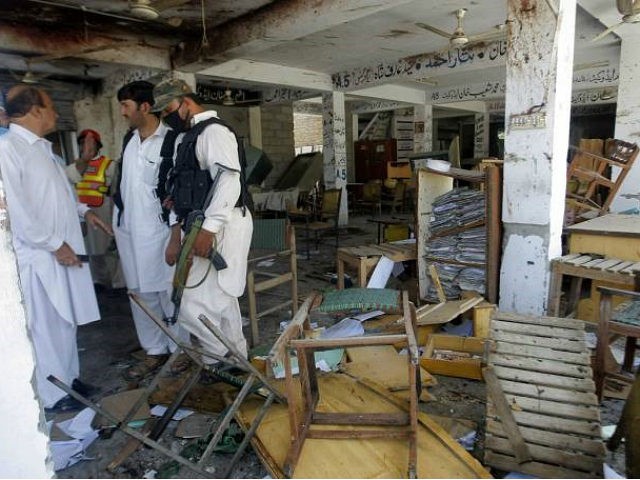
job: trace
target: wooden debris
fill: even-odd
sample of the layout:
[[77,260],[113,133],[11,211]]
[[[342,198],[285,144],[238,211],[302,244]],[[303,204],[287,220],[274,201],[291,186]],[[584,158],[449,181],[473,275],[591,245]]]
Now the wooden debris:
[[[406,474],[407,442],[403,439],[311,439],[305,443],[294,476],[301,478],[400,478]],[[421,478],[491,478],[485,468],[467,452],[441,427],[421,412],[418,416],[418,456],[417,475]],[[404,411],[408,408],[407,402],[395,398],[374,382],[357,380],[342,374],[328,374],[317,377],[322,391],[322,409],[327,412],[386,411],[392,413]],[[283,466],[290,442],[287,410],[285,406],[273,404],[252,440],[252,445],[273,478],[284,478]],[[247,428],[259,408],[258,402],[248,401],[242,405],[236,418],[243,428]],[[297,387],[297,398],[288,398],[289,402],[300,402],[299,391]],[[338,426],[339,431],[349,426]],[[284,389],[283,383],[278,384]]]
[[[584,336],[584,322],[570,319],[509,314],[497,311],[491,323],[491,336],[494,346],[488,357],[490,369],[485,372],[488,390],[486,437],[485,442],[485,464],[503,470],[513,470],[540,477],[567,478],[601,478],[604,455],[604,448],[600,435],[600,415],[590,363],[589,352]],[[523,442],[531,459],[523,463]],[[517,432],[510,422],[511,417],[515,421]],[[505,415],[505,401],[509,411]]]
[[448,301],[443,303],[427,305],[417,309],[417,326],[426,325],[447,323],[485,300],[481,297],[478,296],[462,300]]

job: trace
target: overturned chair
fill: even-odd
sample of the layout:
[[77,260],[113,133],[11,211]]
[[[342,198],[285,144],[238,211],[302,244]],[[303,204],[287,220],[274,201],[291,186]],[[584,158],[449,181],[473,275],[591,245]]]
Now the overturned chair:
[[[293,477],[306,439],[362,439],[383,438],[406,439],[408,444],[407,477],[416,479],[417,463],[418,393],[421,389],[418,366],[419,358],[416,336],[416,309],[409,301],[407,293],[385,289],[353,289],[327,292],[324,297],[314,294],[307,298],[292,321],[274,345],[270,354],[270,362],[284,365],[286,395],[289,400],[288,407],[291,442],[285,462],[285,472],[288,477]],[[409,396],[408,412],[396,413],[332,412],[318,411],[321,398],[314,357],[314,352],[341,347],[360,347],[376,345],[394,345],[399,343],[406,345],[407,353]],[[310,330],[309,313],[313,307],[321,311],[346,311],[370,307],[391,313],[403,314],[404,333],[389,335],[370,335],[342,338],[301,338],[304,331]],[[295,350],[299,369],[299,382],[294,380],[289,350]],[[302,397],[300,406],[290,399],[296,399],[299,387]],[[344,426],[353,427],[347,430]]]
[[[263,374],[256,369],[234,346],[214,324],[203,314],[198,317],[205,327],[228,348],[228,353],[223,357],[206,352],[199,348],[180,341],[166,325],[163,319],[158,318],[134,293],[128,294],[158,326],[167,335],[179,346],[144,390],[141,396],[123,418],[119,418],[82,396],[55,377],[50,376],[49,380],[70,395],[112,422],[120,430],[132,437],[106,468],[112,472],[143,444],[154,449],[193,471],[207,478],[211,477],[212,473],[205,464],[223,437],[225,431],[244,400],[255,394],[264,399],[260,410],[250,427],[245,431],[245,435],[233,457],[222,472],[215,472],[215,478],[227,478],[250,442],[271,404],[275,401],[286,405],[287,399],[276,390]],[[170,421],[191,390],[195,386],[203,371],[207,371],[224,382],[238,389],[238,393],[233,400],[210,426],[208,434],[212,435],[198,461],[191,461],[161,444],[159,440]],[[181,353],[185,353],[195,365],[169,407],[160,419],[150,418],[139,431],[127,425],[159,385],[162,378],[167,376],[173,364]],[[206,365],[200,356],[209,357],[223,364]],[[230,368],[242,371],[240,375],[230,374]]]
[[[251,333],[251,343],[253,347],[259,342],[259,332],[258,323],[260,318],[282,309],[290,307],[293,315],[297,314],[298,306],[297,269],[297,255],[295,233],[294,227],[284,219],[255,219],[251,248],[252,252],[265,254],[249,259],[249,264],[247,276],[247,292],[249,307],[249,314]],[[290,281],[291,298],[262,311],[258,311],[257,294],[277,287]],[[267,261],[274,260],[287,256],[289,267],[285,273],[274,273],[259,269],[260,263]],[[256,277],[266,277],[266,280],[256,281]]]

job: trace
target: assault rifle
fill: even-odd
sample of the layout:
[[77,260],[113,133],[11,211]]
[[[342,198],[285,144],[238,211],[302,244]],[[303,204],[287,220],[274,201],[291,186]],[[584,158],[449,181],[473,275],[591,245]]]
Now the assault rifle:
[[[171,317],[165,318],[165,322],[170,325],[175,324],[178,319],[184,288],[195,288],[203,283],[209,272],[209,268],[202,279],[193,285],[188,286],[186,285],[192,263],[189,259],[194,244],[197,236],[201,229],[205,218],[204,209],[210,202],[217,187],[221,175],[227,169],[223,168],[219,168],[213,180],[203,205],[203,209],[195,209],[190,212],[184,222],[185,236],[181,248],[172,284],[173,288],[171,298],[171,300],[175,307],[174,313]],[[208,257],[211,264],[217,271],[227,268],[227,263],[214,245]]]

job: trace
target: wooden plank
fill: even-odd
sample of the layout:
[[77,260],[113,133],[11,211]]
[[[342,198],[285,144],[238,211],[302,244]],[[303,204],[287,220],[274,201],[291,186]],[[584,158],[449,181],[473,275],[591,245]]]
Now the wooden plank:
[[[519,426],[526,426],[548,431],[585,436],[589,438],[600,438],[600,422],[590,422],[583,420],[566,419],[562,418],[535,413],[511,410],[516,421]],[[487,406],[487,417],[497,420],[503,420],[494,405],[490,403]]]
[[580,320],[565,318],[542,316],[537,316],[509,313],[500,311],[496,311],[493,319],[509,322],[529,324],[545,326],[565,328],[569,329],[584,330],[584,322]]
[[[546,431],[528,427],[520,426],[520,430],[524,438],[528,444],[535,444],[552,447],[564,450],[582,452],[589,455],[604,457],[605,453],[605,449],[604,442],[599,439],[591,439],[578,436]],[[488,419],[487,424],[487,432],[500,437],[508,437],[500,421],[492,419]]]
[[590,261],[594,258],[593,257],[589,255],[583,255],[575,259],[569,260],[565,262],[564,263],[576,266],[581,265]]
[[516,471],[542,478],[565,478],[569,479],[576,478],[602,478],[602,474],[577,472],[573,470],[537,462],[531,462],[521,465],[516,462],[514,457],[494,452],[490,450],[485,450],[485,464],[489,465],[504,471]]
[[514,382],[509,380],[501,379],[501,386],[506,393],[529,397],[537,399],[562,402],[569,402],[578,405],[588,405],[590,406],[598,404],[597,397],[594,393],[579,392],[571,390],[518,382]]
[[634,274],[635,272],[640,270],[640,262],[636,262],[630,266],[623,269],[621,272],[622,273]]
[[544,359],[539,359],[508,354],[491,354],[491,364],[500,365],[515,368],[519,368],[531,372],[539,372],[561,376],[583,379],[592,379],[592,371],[590,367],[581,365],[569,364],[559,361]]
[[505,342],[494,342],[493,352],[504,354],[510,354],[541,359],[560,360],[566,363],[573,364],[590,366],[590,358],[589,354],[585,352],[579,353],[562,351],[540,346],[518,345]]
[[595,387],[593,380],[551,375],[544,373],[522,370],[495,365],[494,369],[499,378],[509,380],[561,388],[583,392],[595,392]]
[[629,261],[623,261],[619,263],[612,267],[607,268],[607,271],[611,272],[616,273],[623,269],[628,267],[634,263],[635,262]]
[[532,337],[511,332],[497,331],[492,330],[491,337],[494,341],[501,341],[511,343],[517,345],[525,345],[540,346],[557,350],[578,353],[585,352],[585,342],[581,341],[540,337]]
[[[528,447],[532,455],[534,461],[556,465],[584,472],[597,472],[598,468],[602,468],[602,459],[595,457],[582,454],[568,453],[561,450],[544,446],[534,445],[529,444]],[[485,439],[485,447],[495,452],[509,455],[513,455],[513,451],[509,439],[498,437],[488,434]]]
[[476,305],[484,301],[483,297],[479,296],[461,300],[449,301],[444,303],[422,307],[417,310],[417,326],[439,324],[448,322],[454,319],[458,316],[472,308]]
[[582,255],[579,253],[572,253],[574,254],[569,254],[552,260],[553,263],[560,263],[567,262],[567,261],[579,258]]
[[607,270],[621,263],[623,263],[623,260],[616,258],[610,259],[612,258],[606,258],[604,262],[600,263],[596,268],[602,270]]
[[429,265],[429,272],[432,282],[435,287],[438,299],[440,303],[444,303],[447,299],[443,288],[437,271],[437,267],[433,263]]
[[528,397],[505,393],[507,399],[512,408],[520,408],[525,411],[566,418],[572,418],[600,422],[600,417],[599,411],[595,404],[591,406],[575,405],[571,403],[551,401],[535,399]]
[[532,455],[519,429],[511,408],[500,386],[500,382],[491,367],[486,367],[482,371],[487,387],[487,395],[493,402],[496,409],[499,413],[500,418],[504,427],[508,433],[509,442],[509,451],[513,451],[519,464],[532,460]]
[[583,264],[580,266],[587,268],[595,268],[606,261],[604,258],[597,258],[588,262]]
[[545,326],[511,322],[506,322],[494,319],[492,323],[492,330],[498,330],[517,333],[523,335],[554,338],[561,338],[571,340],[580,340],[584,342],[584,337],[577,337],[575,329],[555,327],[549,327]]

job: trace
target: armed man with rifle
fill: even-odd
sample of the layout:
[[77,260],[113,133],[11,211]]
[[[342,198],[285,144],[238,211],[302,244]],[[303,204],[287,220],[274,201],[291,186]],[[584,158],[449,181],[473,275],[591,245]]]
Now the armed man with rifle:
[[[199,99],[185,82],[179,79],[167,79],[155,86],[153,93],[155,100],[154,111],[160,112],[163,122],[177,132],[185,132],[177,151],[173,169],[170,173],[167,185],[168,198],[166,204],[172,207],[185,232],[174,281],[173,299],[179,324],[198,338],[204,350],[223,357],[228,351],[197,318],[203,313],[216,325],[238,350],[246,355],[247,350],[238,300],[245,290],[247,262],[253,227],[251,214],[246,205],[247,194],[244,179],[244,153],[242,143],[231,128],[219,119],[215,111],[205,111]],[[210,358],[202,358],[205,363],[216,363]]]

